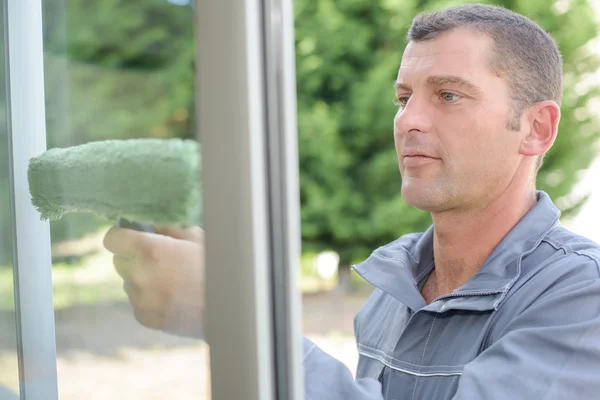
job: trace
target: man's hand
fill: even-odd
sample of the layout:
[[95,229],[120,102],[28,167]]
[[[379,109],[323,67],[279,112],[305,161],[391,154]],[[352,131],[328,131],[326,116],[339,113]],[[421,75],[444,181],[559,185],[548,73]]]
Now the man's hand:
[[135,318],[143,325],[150,328],[181,335],[200,338],[202,334],[204,303],[204,231],[199,228],[181,229],[173,227],[157,226],[155,234],[114,227],[109,230],[104,239],[104,247],[114,254],[113,260],[116,271],[124,279],[124,288],[134,309]]

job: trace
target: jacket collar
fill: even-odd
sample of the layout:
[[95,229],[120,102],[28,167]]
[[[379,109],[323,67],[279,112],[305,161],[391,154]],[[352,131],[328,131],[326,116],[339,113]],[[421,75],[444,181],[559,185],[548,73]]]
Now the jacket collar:
[[[503,239],[490,255],[476,274],[462,286],[447,296],[452,303],[461,303],[461,308],[465,308],[465,296],[488,296],[489,306],[495,309],[520,275],[521,258],[534,250],[551,229],[558,225],[560,212],[545,192],[537,190],[537,202],[532,208]],[[433,226],[423,233],[405,235],[390,243],[377,249],[363,262],[353,266],[354,270],[366,280],[376,287],[397,299],[414,311],[424,308],[426,304],[420,293],[419,284],[434,268],[433,251]],[[443,305],[439,310],[435,302],[426,307],[438,311],[449,308]],[[479,299],[478,309],[485,308]]]

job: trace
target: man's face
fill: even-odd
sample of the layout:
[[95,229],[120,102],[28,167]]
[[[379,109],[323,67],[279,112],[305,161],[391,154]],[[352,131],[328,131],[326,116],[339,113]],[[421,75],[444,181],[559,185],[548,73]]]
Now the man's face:
[[403,55],[396,82],[396,97],[399,102],[399,108],[394,120],[394,137],[402,180],[402,196],[407,203],[417,208],[432,212],[469,209],[486,205],[509,185],[520,165],[519,147],[526,123],[519,132],[507,128],[512,114],[508,82],[493,72],[487,61],[491,54],[491,41],[488,37],[470,30],[453,30],[443,34],[433,40],[409,43]]

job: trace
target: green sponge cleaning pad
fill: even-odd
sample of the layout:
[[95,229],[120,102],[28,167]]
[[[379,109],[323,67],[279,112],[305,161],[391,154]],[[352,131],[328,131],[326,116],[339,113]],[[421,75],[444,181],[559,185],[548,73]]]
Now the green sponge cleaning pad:
[[42,220],[57,220],[71,212],[91,212],[114,220],[127,219],[141,223],[178,225],[182,226],[201,225],[200,152],[199,144],[193,140],[171,139],[131,139],[98,141],[67,148],[53,148],[30,160],[28,172],[29,187],[33,205],[40,212]]

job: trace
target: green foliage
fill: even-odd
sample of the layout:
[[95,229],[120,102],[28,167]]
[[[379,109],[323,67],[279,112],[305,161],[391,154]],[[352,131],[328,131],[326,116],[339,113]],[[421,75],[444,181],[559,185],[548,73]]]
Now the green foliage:
[[66,10],[57,10],[55,4],[48,3],[45,10],[45,63],[47,102],[48,147],[61,147],[84,143],[94,140],[148,137],[173,137],[190,138],[194,135],[192,118],[194,83],[193,15],[190,7],[177,7],[164,0],[110,0],[101,2],[86,0],[68,0]]

